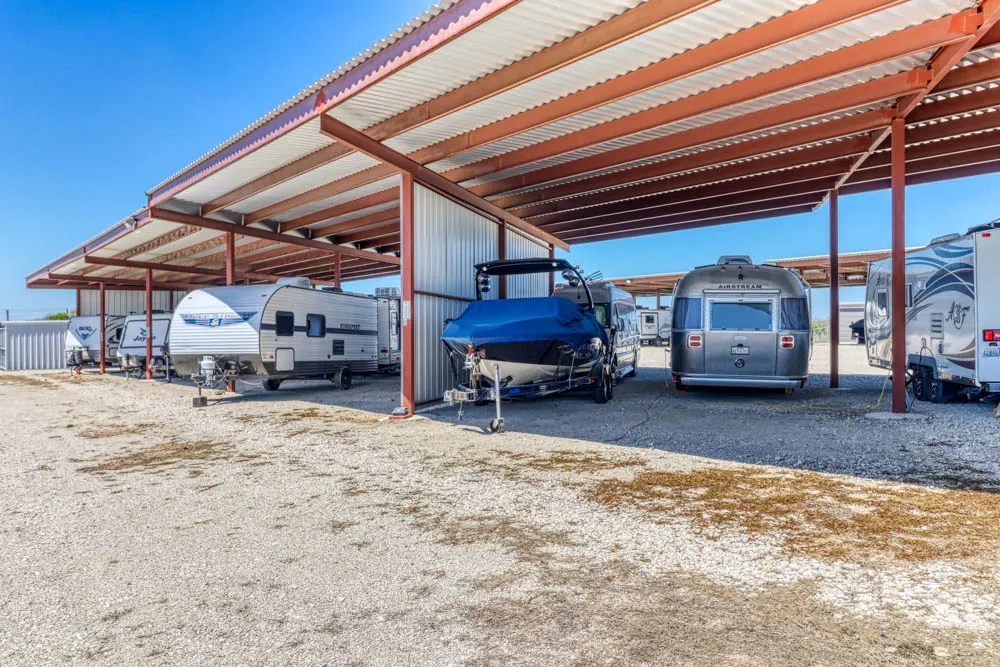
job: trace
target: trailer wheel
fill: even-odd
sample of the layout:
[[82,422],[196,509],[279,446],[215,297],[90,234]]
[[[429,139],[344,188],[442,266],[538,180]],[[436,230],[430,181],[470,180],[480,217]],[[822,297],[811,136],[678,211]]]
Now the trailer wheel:
[[934,381],[931,370],[925,366],[920,366],[915,369],[913,382],[915,398],[921,401],[928,401],[932,400],[932,392],[931,385]]
[[658,336],[654,339],[653,344],[658,347],[664,346],[663,345],[664,341],[663,340],[660,336]]
[[931,402],[938,404],[948,403],[953,397],[953,390],[949,383],[939,380],[934,380],[929,383],[929,390]]
[[280,386],[282,381],[279,379],[268,378],[264,383],[265,390],[270,391],[277,391]]
[[344,390],[350,389],[352,385],[352,372],[349,366],[345,366],[338,372],[335,383],[339,389]]

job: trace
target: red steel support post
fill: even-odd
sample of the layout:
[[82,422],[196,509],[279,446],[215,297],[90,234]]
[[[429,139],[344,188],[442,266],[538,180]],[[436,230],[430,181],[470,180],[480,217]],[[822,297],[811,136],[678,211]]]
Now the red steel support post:
[[[507,227],[506,222],[502,221],[498,224],[498,259],[503,260],[507,259],[507,247],[506,249]],[[498,298],[503,299],[507,298],[507,276],[499,276],[498,285]]]
[[402,403],[408,416],[413,416],[415,407],[415,374],[414,298],[414,180],[411,174],[404,172],[402,176],[401,191],[401,246],[402,324]]
[[99,299],[100,339],[101,343],[99,360],[100,374],[106,374],[106,356],[107,346],[106,323],[106,291],[105,282],[99,283]]
[[906,392],[907,358],[905,346],[906,333],[905,328],[905,119],[899,118],[892,121],[891,148],[891,199],[892,203],[891,286],[890,300],[892,332],[892,412],[897,413],[906,413]]
[[[226,267],[225,272],[226,286],[231,286],[235,285],[236,279],[236,257],[235,234],[232,232],[226,232],[226,249],[225,253]],[[229,393],[235,393],[236,387],[235,380],[228,380],[225,390]]]
[[830,353],[830,387],[834,389],[839,388],[839,352],[840,308],[839,291],[840,285],[839,262],[839,203],[838,192],[835,188],[831,193],[829,201],[829,227],[830,267],[829,271],[830,281],[830,315],[829,319]]
[[152,313],[153,309],[152,270],[147,268],[146,273],[145,298],[146,322],[146,351],[145,374],[147,381],[153,378],[152,370],[153,330],[153,317]]
[[74,315],[79,317],[81,314],[81,290],[77,288],[76,293],[76,309]]

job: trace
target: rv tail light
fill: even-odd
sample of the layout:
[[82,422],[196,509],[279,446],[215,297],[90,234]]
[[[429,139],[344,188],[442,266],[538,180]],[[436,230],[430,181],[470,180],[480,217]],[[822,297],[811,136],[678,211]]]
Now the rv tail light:
[[983,331],[983,338],[985,342],[1000,342],[1000,329],[988,329]]
[[780,336],[780,345],[781,349],[794,349],[795,345],[795,340],[793,336]]
[[693,349],[700,348],[703,343],[703,339],[702,335],[698,334],[689,334],[687,338],[687,346]]
[[388,353],[388,349],[383,348],[379,351],[384,354],[387,353]]

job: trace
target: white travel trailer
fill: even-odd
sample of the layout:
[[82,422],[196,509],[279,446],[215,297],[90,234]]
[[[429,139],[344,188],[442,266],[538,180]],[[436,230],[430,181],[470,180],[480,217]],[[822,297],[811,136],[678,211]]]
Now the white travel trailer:
[[[100,316],[80,316],[72,318],[69,322],[65,343],[66,363],[69,368],[76,368],[86,365],[99,364],[101,351],[100,339],[101,321]],[[105,357],[108,362],[116,358],[119,341],[123,332],[125,318],[120,316],[106,316],[105,321]]]
[[639,310],[639,325],[642,344],[660,346],[670,343],[671,322],[672,314],[671,307],[667,306],[659,309],[645,309]]
[[263,377],[266,390],[277,390],[284,379],[329,379],[345,390],[351,386],[353,374],[370,374],[378,371],[377,309],[374,297],[335,290],[318,290],[307,287],[308,280],[266,285],[219,287],[192,291],[176,306],[171,333],[171,357],[178,374],[189,376],[200,386],[215,386],[238,377]]
[[[913,379],[912,388],[917,399],[943,403],[961,394],[971,398],[983,398],[1000,393],[1000,220],[970,229],[966,234],[952,234],[935,239],[926,247],[907,252],[905,263],[905,309],[907,366]],[[865,308],[865,327],[868,358],[872,366],[889,369],[892,363],[892,292],[891,259],[870,263]]]
[[[147,318],[145,314],[133,314],[125,318],[116,354],[119,365],[126,375],[145,371],[147,363],[146,357],[147,351],[146,343],[149,332],[147,325]],[[154,372],[162,372],[169,380],[171,367],[169,351],[169,337],[171,322],[171,312],[154,312],[152,316],[152,360],[151,367]]]
[[376,288],[375,296],[377,304],[378,354],[378,364],[380,372],[395,372],[400,369],[401,359],[401,329],[400,310],[401,296],[399,288]]

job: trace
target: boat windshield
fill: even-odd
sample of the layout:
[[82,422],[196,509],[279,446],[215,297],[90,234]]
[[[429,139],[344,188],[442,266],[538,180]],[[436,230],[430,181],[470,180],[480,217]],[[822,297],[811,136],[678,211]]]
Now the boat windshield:
[[610,324],[609,313],[609,308],[608,304],[604,304],[594,303],[594,315],[602,327],[609,328]]

